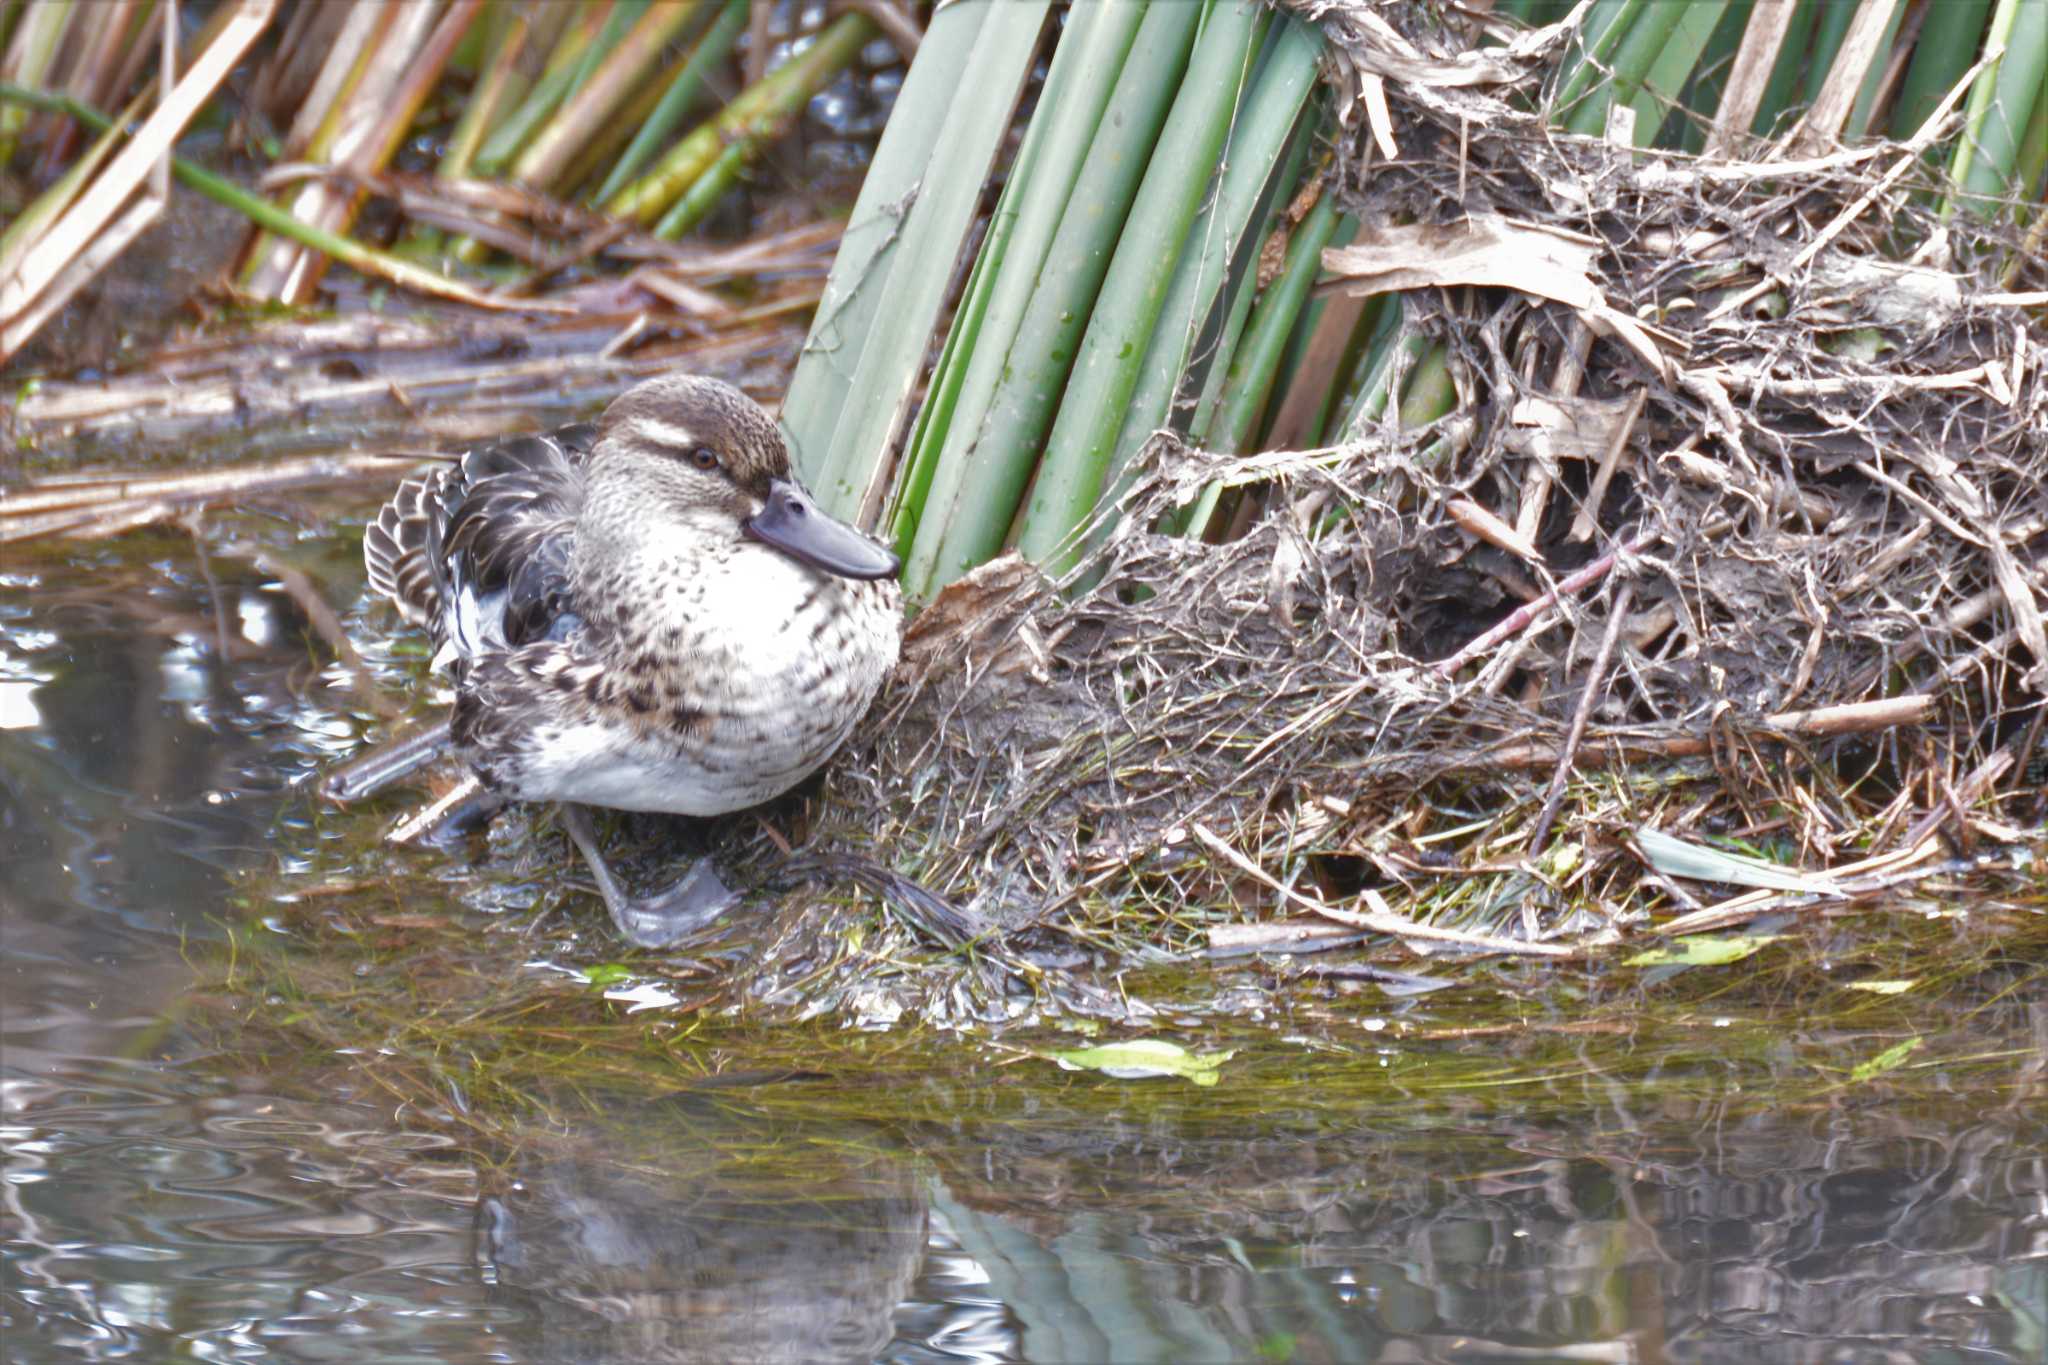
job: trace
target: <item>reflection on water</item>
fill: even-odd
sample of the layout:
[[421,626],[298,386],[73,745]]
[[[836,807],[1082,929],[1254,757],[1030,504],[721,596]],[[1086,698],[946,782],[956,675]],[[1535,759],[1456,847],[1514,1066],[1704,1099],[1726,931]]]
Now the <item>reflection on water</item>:
[[1296,1360],[2036,1360],[2048,1342],[2048,1173],[2039,1112],[1974,1121],[1898,1120],[1853,1106],[1726,1120],[1712,1102],[1694,1113],[1629,1114],[1621,1106],[1525,1124],[1495,1113],[1488,1132],[1431,1130],[1444,1114],[1360,1115],[1358,1125],[1203,1144],[1131,1125],[1125,1151],[1058,1152],[1043,1136],[1027,1152],[978,1163],[980,1179],[947,1184],[972,1199],[1034,1187],[1078,1189],[1115,1171],[1110,1194],[1038,1207],[1010,1192],[999,1212],[940,1199],[937,1206],[1020,1323],[1030,1359],[1239,1359],[1261,1344]]
[[[265,921],[268,907],[235,905],[237,872],[329,836],[292,786],[351,743],[358,724],[290,594],[231,555],[200,562],[188,538],[149,535],[10,563],[0,585],[0,1085],[4,1098],[0,1331],[7,1362],[131,1359],[426,1361],[858,1360],[2037,1361],[2048,1359],[2048,1114],[2041,1090],[2048,1006],[1998,998],[1928,1048],[1959,1060],[1949,1095],[1839,1084],[1772,1099],[1773,1048],[1828,1059],[1827,1041],[1751,1025],[1768,1042],[1703,1064],[1698,1034],[1589,1041],[1583,1064],[1546,1078],[1513,1067],[1499,1088],[1411,1086],[1400,1106],[1353,1101],[1358,1069],[1468,1055],[1465,1044],[1393,1044],[1339,1015],[1325,1020],[1332,1052],[1280,1041],[1246,1047],[1217,1091],[999,1065],[966,1040],[899,1071],[788,1079],[655,1101],[543,1095],[527,1130],[480,1140],[455,1117],[398,1105],[369,1068],[332,1055],[224,1059],[180,1022],[224,922]],[[337,603],[356,593],[346,534],[302,537],[273,533]],[[1284,1113],[1250,1103],[1262,1076],[1286,1080]],[[1434,997],[1399,1006],[1407,1020],[1447,1022]],[[233,1010],[289,1016],[291,1001],[228,1001]],[[873,1120],[827,1120],[836,1112],[873,1093]]]
[[350,1339],[376,1341],[379,1359],[435,1358],[444,1344],[462,1347],[489,1337],[494,1311],[467,1283],[467,1212],[475,1185],[469,1165],[442,1138],[395,1129],[377,1105],[287,1100],[250,1085],[196,1081],[172,1066],[68,1060],[28,1079],[10,1054],[8,1069],[9,1360],[329,1359]]
[[733,1105],[628,1104],[570,1132],[546,1132],[478,1204],[478,1258],[487,1280],[530,1311],[540,1358],[598,1362],[871,1360],[894,1337],[894,1313],[912,1284],[927,1243],[927,1186],[905,1154],[880,1135],[847,1131],[844,1126],[791,1132]]

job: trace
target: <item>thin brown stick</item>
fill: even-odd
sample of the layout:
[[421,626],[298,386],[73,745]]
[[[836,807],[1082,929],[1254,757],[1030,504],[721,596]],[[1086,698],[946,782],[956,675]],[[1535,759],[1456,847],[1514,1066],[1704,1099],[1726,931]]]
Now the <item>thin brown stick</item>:
[[[1870,732],[1923,722],[1933,710],[1933,696],[1917,693],[1900,697],[1780,713],[1764,718],[1763,726],[1792,735],[1816,738]],[[1711,753],[1713,741],[1707,736],[1678,736],[1666,738],[1615,738],[1603,748],[1577,758],[1582,767],[1649,759],[1691,757]],[[1561,751],[1552,745],[1518,744],[1485,754],[1483,760],[1460,766],[1469,770],[1549,766],[1557,761]]]
[[1659,537],[1655,530],[1645,530],[1624,545],[1608,552],[1558,583],[1555,588],[1523,606],[1447,658],[1433,665],[1440,676],[1451,677],[1466,663],[1527,626],[1554,607],[1560,598],[1579,592],[1608,573],[1620,555],[1640,553]]
[[1610,662],[1632,601],[1633,585],[1624,583],[1618,589],[1597,654],[1592,665],[1539,817],[1529,842],[1529,855],[1532,859],[1542,853],[1563,798],[1588,721],[1597,699],[1604,693]]
[[752,5],[750,12],[744,73],[745,84],[750,87],[759,83],[766,73],[770,52],[770,24],[776,6],[756,3]]
[[1853,733],[1864,733],[1923,721],[1932,713],[1934,697],[1927,693],[1913,693],[1896,697],[1778,713],[1765,718],[1766,726],[1790,733],[1818,737],[1827,737]]

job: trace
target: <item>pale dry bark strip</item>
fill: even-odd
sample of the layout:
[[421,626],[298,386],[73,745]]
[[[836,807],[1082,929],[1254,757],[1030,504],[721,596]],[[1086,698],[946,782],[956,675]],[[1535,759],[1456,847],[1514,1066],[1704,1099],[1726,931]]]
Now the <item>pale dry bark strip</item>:
[[1709,160],[1728,157],[1748,135],[1766,89],[1773,66],[1797,7],[1788,0],[1760,5],[1752,11],[1728,77],[1713,128],[1702,155]]
[[1198,822],[1190,822],[1188,829],[1200,842],[1237,869],[1313,913],[1338,924],[1397,937],[1440,942],[1478,951],[1559,958],[1575,956],[1577,950],[1559,945],[1513,940],[1434,927],[1391,915],[1348,911],[1305,895],[1280,882]]
[[[1882,730],[1924,721],[1933,711],[1933,696],[1917,693],[1900,697],[1779,713],[1763,718],[1762,726],[1791,735],[1820,738]],[[1695,757],[1712,752],[1712,738],[1698,735],[1653,738],[1616,735],[1608,738],[1603,747],[1582,753],[1577,760],[1582,767],[1653,758]],[[1486,753],[1483,764],[1475,762],[1469,768],[1514,768],[1547,767],[1557,762],[1561,751],[1553,745],[1520,742]]]
[[1894,5],[1890,3],[1859,4],[1820,91],[1792,134],[1785,140],[1784,149],[1790,155],[1803,156],[1821,152],[1836,142],[1849,115],[1873,59],[1882,43]]

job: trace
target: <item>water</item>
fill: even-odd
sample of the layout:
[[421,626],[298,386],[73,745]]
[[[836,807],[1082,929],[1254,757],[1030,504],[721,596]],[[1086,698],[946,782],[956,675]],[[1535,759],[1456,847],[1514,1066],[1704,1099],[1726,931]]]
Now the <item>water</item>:
[[[1299,988],[1283,1022],[1252,1026],[1211,1015],[1182,1041],[1238,1048],[1216,1087],[1065,1072],[1014,1049],[1031,1040],[740,1026],[569,1002],[558,1027],[631,1033],[670,1061],[673,1083],[617,1086],[621,1071],[531,1084],[521,1105],[487,1107],[439,1070],[435,1095],[395,1087],[418,1038],[370,1033],[340,1048],[293,1021],[310,1003],[262,993],[240,952],[274,938],[309,972],[329,963],[342,994],[369,944],[312,900],[265,904],[262,878],[362,844],[361,823],[318,816],[298,787],[356,739],[365,705],[310,635],[306,607],[246,553],[256,545],[346,608],[361,587],[351,546],[368,494],[206,528],[8,554],[0,592],[0,1076],[5,1097],[0,1336],[9,1363],[100,1360],[423,1361],[864,1360],[2034,1362],[2048,1359],[2048,1010],[2035,975],[1989,971],[1969,1002],[1875,1001],[1851,1026],[1808,1023],[1761,992],[1662,1008],[1677,989],[1503,967],[1489,986],[1399,1002],[1349,987]],[[345,850],[388,918],[471,916],[481,937],[523,934],[531,897],[478,904],[490,870]],[[1914,1036],[1922,1048],[1894,1077],[1855,1081],[1851,1068]],[[569,908],[601,943],[602,912],[571,894]]]

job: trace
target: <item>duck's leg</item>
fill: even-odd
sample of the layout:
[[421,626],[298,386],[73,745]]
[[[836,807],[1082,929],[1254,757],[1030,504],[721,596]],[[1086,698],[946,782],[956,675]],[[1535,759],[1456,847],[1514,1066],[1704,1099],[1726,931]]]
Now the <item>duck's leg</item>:
[[448,755],[452,742],[449,718],[444,717],[412,730],[334,768],[323,777],[317,788],[322,796],[342,806],[369,797]]
[[473,773],[466,775],[441,797],[402,820],[387,833],[387,840],[401,844],[416,842],[434,847],[452,848],[489,823],[507,803],[506,798],[484,788],[479,778]]
[[598,847],[596,832],[587,806],[564,802],[559,807],[563,826],[587,862],[618,931],[632,945],[647,948],[669,947],[693,932],[710,924],[740,899],[721,881],[709,857],[700,858],[681,879],[665,890],[641,899],[631,896],[610,869]]

